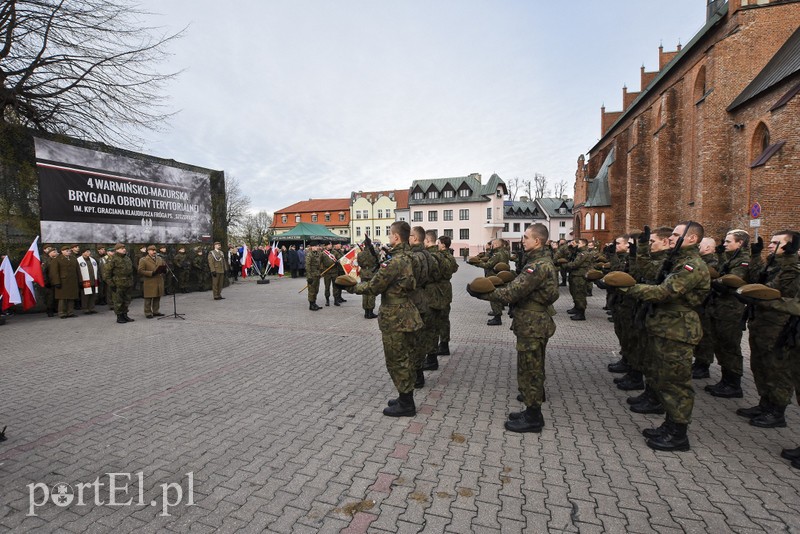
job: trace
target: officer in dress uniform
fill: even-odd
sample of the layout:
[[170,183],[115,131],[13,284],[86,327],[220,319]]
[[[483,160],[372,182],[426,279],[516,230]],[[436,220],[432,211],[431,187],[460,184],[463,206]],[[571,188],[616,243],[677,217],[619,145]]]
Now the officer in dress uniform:
[[214,300],[221,300],[225,298],[221,294],[225,278],[225,274],[229,269],[225,255],[222,250],[220,242],[214,242],[214,248],[208,253],[208,264],[212,279],[212,291]]

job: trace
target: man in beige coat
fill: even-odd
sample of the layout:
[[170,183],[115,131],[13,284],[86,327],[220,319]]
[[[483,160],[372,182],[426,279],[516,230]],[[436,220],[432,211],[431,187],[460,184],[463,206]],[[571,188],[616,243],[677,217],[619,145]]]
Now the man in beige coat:
[[143,287],[144,309],[145,316],[149,319],[155,316],[164,316],[159,312],[160,306],[160,297],[164,295],[165,289],[164,274],[166,270],[165,261],[156,254],[157,248],[153,245],[147,246],[146,255],[139,260],[137,272],[143,281]]

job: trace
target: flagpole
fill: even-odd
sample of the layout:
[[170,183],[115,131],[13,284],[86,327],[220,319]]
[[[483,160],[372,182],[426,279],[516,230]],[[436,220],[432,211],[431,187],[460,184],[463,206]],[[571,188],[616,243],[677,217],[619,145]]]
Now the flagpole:
[[[321,277],[329,270],[335,266],[338,262],[335,262],[323,271],[320,275],[320,277]],[[309,284],[307,284],[297,292],[300,293],[307,289],[309,286]]]

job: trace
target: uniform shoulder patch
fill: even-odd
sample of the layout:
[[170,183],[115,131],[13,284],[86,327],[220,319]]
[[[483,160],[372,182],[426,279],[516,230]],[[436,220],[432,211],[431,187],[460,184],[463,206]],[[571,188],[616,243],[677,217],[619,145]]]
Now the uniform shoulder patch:
[[687,264],[685,266],[684,264],[684,269],[690,272],[693,272],[694,270],[694,269],[691,265]]
[[534,265],[534,267],[529,266],[525,268],[525,272],[529,274],[530,274],[534,273],[536,269]]
[[388,264],[388,261],[384,262],[383,261],[380,265],[381,268],[385,268]]
[[742,262],[740,265],[744,267],[749,267],[749,263],[747,262]]

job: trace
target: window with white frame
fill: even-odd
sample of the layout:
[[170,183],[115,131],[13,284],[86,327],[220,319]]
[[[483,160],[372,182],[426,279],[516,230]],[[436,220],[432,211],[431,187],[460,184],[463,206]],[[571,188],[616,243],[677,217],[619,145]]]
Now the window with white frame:
[[566,221],[559,221],[559,227],[564,228],[566,227]]
[[378,209],[377,212],[377,218],[379,219],[383,218],[383,211],[382,209]]
[[318,220],[318,215],[315,213],[311,215],[311,221],[313,222],[317,222]]
[[427,195],[428,198],[431,199],[437,199],[439,196],[439,192],[435,190],[430,190]]
[[431,210],[433,211],[428,211],[428,221],[431,222],[436,222],[438,219],[438,213],[439,212]]
[[453,210],[443,210],[443,220],[446,221],[452,221],[453,219]]
[[287,223],[288,218],[287,215],[282,215],[281,218],[281,222],[283,223]]
[[345,213],[343,212],[339,212],[339,221],[345,221]]
[[356,210],[356,219],[361,219],[361,212],[360,210]]
[[469,229],[460,229],[459,231],[459,235],[461,240],[468,240],[469,238]]
[[381,227],[377,226],[375,228],[375,236],[377,237],[381,235]]
[[298,214],[296,214],[295,217],[295,222],[298,223],[301,221],[301,216]]
[[469,220],[469,209],[460,209],[459,212],[459,220]]
[[486,208],[486,218],[490,220],[491,220],[492,216],[492,209],[493,208],[490,207]]
[[356,236],[359,237],[361,236],[361,231],[362,233],[361,227],[356,227]]
[[418,191],[413,193],[412,198],[416,200],[420,200],[424,198],[424,193],[420,191]]
[[451,238],[452,240],[453,236],[453,229],[444,229],[443,231],[443,235]]
[[423,212],[421,211],[414,211],[412,221],[415,222],[422,222]]
[[331,220],[331,214],[329,213],[325,213],[324,215],[324,219],[326,222],[330,222]]
[[455,191],[451,189],[448,189],[443,191],[443,198],[454,198],[455,196]]
[[471,190],[467,188],[463,188],[458,191],[458,196],[461,197],[469,197],[471,194]]

